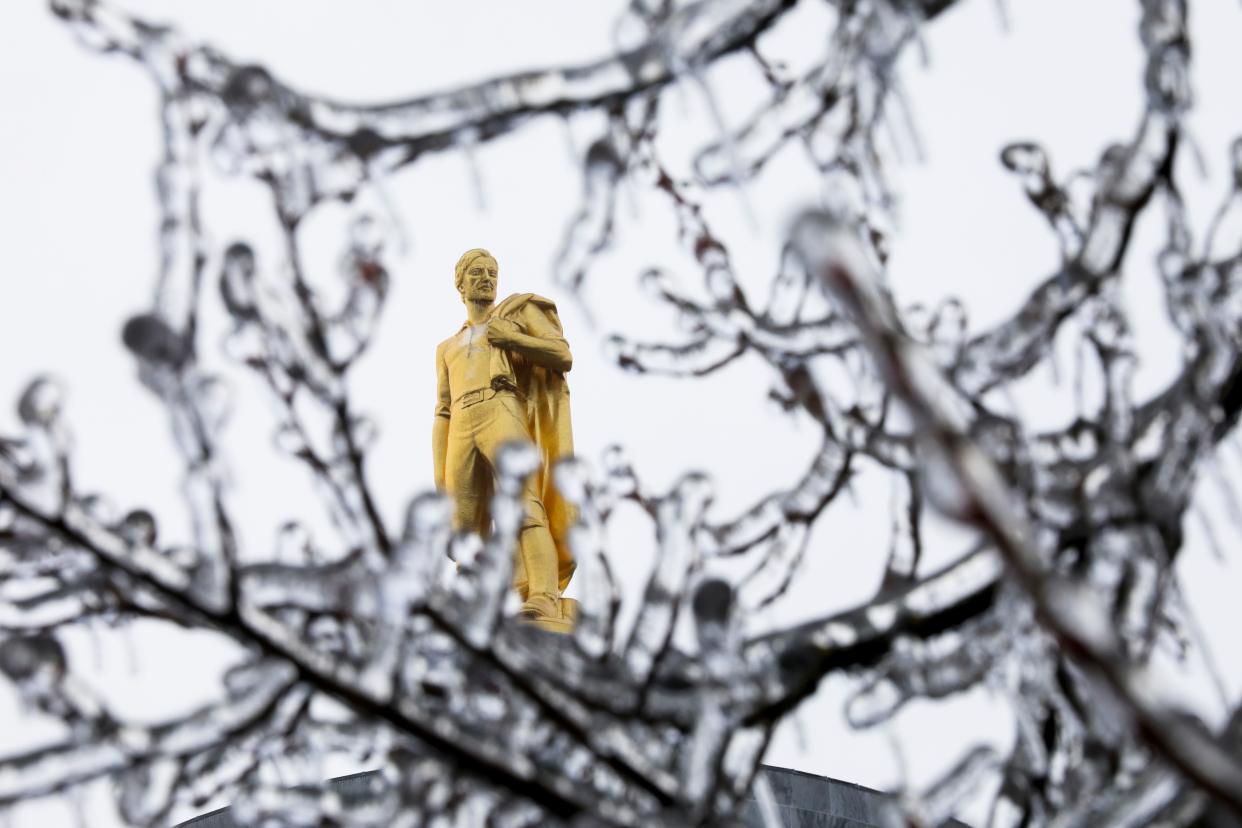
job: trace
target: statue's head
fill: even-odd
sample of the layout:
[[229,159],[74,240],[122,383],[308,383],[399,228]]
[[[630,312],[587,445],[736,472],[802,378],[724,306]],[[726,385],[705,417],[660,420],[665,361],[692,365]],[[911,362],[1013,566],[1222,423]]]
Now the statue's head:
[[459,259],[455,268],[455,284],[464,302],[493,302],[496,297],[498,266],[496,259],[485,249],[477,248],[466,251]]

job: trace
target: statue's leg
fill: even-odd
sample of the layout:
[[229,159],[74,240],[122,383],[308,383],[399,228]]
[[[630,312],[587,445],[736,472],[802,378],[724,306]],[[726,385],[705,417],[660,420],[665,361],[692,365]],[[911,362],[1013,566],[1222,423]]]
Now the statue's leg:
[[521,551],[520,542],[519,538],[519,545],[514,554],[513,559],[513,585],[515,590],[518,594],[522,601],[526,601],[529,595],[528,581],[525,564]]
[[[518,542],[519,561],[516,570],[515,586],[533,614],[559,616],[559,599],[558,556],[549,528],[547,517],[538,489],[537,475],[532,475],[526,482],[523,489],[525,512],[522,529]],[[480,405],[488,406],[486,423],[478,432],[478,447],[494,467],[496,454],[505,443],[517,441],[532,442],[526,424],[521,402],[512,394],[502,394]]]
[[[522,595],[524,600],[528,600],[534,596],[544,594],[559,597],[558,558],[556,548],[551,534],[546,523],[524,526],[519,539],[519,550],[526,579],[526,594]],[[542,511],[542,504],[537,507]]]
[[462,415],[458,413],[451,419],[447,444],[445,478],[446,491],[453,504],[453,524],[455,529],[462,531],[468,530],[486,534],[487,502],[490,486],[490,469]]

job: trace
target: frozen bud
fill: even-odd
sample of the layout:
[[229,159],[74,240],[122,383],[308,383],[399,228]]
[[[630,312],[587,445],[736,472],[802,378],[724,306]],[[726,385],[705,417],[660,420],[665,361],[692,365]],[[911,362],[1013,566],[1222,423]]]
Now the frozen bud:
[[39,458],[33,450],[28,440],[11,440],[0,437],[0,461],[13,470],[26,474],[35,474],[39,463]]
[[0,643],[0,671],[14,682],[24,682],[35,678],[42,674],[47,678],[58,680],[64,675],[66,668],[66,658],[63,648],[55,638],[47,633],[9,638]]
[[1126,145],[1115,143],[1108,146],[1101,154],[1096,170],[1096,178],[1098,186],[1106,188],[1111,187],[1122,171],[1128,152]]
[[102,524],[111,525],[116,521],[116,508],[112,501],[104,495],[93,493],[77,498],[77,504],[88,517]]
[[1230,148],[1230,158],[1235,187],[1242,188],[1242,136],[1234,140]]
[[1160,47],[1148,64],[1146,75],[1146,82],[1149,100],[1155,108],[1168,112],[1180,112],[1186,109],[1191,101],[1188,53],[1182,44],[1171,44]]
[[623,166],[622,162],[611,142],[605,139],[601,139],[592,143],[586,153],[586,166],[589,176],[602,175],[612,178],[619,174]]
[[254,279],[256,264],[256,258],[253,248],[245,242],[237,241],[229,245],[224,254],[222,269],[224,275],[236,285],[249,284]]
[[964,341],[967,329],[967,317],[965,308],[961,302],[955,299],[950,299],[941,304],[932,321],[931,333],[934,340],[959,344]]
[[50,4],[51,9],[54,14],[67,20],[83,19],[94,10],[97,4],[97,0],[53,0]]
[[846,719],[852,727],[860,729],[872,727],[887,721],[906,701],[906,696],[898,685],[886,677],[881,676],[873,680],[847,700],[845,707]]
[[699,628],[701,637],[704,629],[723,628],[728,622],[731,612],[733,597],[732,587],[724,580],[713,578],[702,582],[695,591],[692,605],[694,616]]
[[438,493],[423,493],[413,498],[407,508],[404,529],[404,539],[412,541],[419,541],[432,537],[447,527],[450,519],[449,499]]
[[223,680],[223,684],[231,697],[236,698],[247,694],[261,684],[265,671],[272,667],[269,663],[260,660],[244,662],[226,671]]
[[870,260],[864,242],[857,229],[844,216],[823,212],[807,212],[797,219],[790,234],[794,249],[801,258],[812,278],[836,298],[855,311],[876,311],[889,305],[879,298],[879,275]]
[[691,309],[687,307],[678,307],[675,312],[674,323],[678,330],[689,333],[697,333],[703,331],[705,327],[703,314],[697,309]]
[[346,457],[355,452],[364,453],[373,446],[378,436],[378,428],[372,418],[362,415],[356,415],[350,419],[349,426],[350,430],[348,436],[344,433],[338,424],[333,433],[334,441],[334,449],[339,457]]
[[264,67],[256,65],[249,65],[236,68],[225,84],[221,92],[222,99],[230,108],[243,114],[247,114],[274,99],[277,91],[276,82]]
[[242,242],[233,242],[225,252],[220,277],[220,292],[224,305],[232,316],[243,319],[253,319],[257,317],[254,292],[255,256],[253,249],[247,244]]
[[386,294],[389,284],[389,273],[378,258],[378,252],[374,253],[354,250],[352,254],[348,256],[344,270],[346,278],[366,286],[381,296]]
[[694,245],[694,253],[697,260],[706,267],[727,265],[727,253],[720,241],[710,235],[704,230],[696,239]]
[[554,480],[559,491],[566,499],[573,503],[582,503],[587,500],[591,477],[589,467],[582,459],[569,457],[556,463],[554,471]]
[[158,364],[176,368],[181,366],[189,356],[189,348],[184,339],[162,318],[153,314],[141,314],[130,318],[125,324],[122,331],[122,340],[126,347],[139,358]]
[[[140,763],[123,771],[114,778],[118,794],[117,803],[121,817],[126,824],[148,824],[159,821],[156,812],[159,808],[153,803],[159,799],[152,794],[160,790],[160,786],[154,779],[151,765],[147,763]],[[129,740],[134,738],[131,734],[141,733],[145,735],[148,731],[125,727],[118,735],[118,740],[125,740],[126,747],[130,747]],[[132,748],[136,754],[150,747],[138,740],[140,744],[135,744]]]
[[378,256],[383,250],[385,239],[382,227],[371,213],[362,213],[352,221],[349,230],[350,246],[358,252],[372,256]]
[[1141,41],[1149,48],[1173,42],[1184,35],[1186,10],[1184,0],[1145,0],[1142,4],[1142,16],[1139,28]]
[[302,564],[310,562],[313,557],[313,546],[310,534],[306,527],[298,521],[286,521],[277,529],[276,548],[277,560],[283,563],[294,564]]
[[1167,247],[1157,255],[1157,268],[1164,280],[1171,282],[1175,282],[1179,280],[1188,267],[1188,258],[1185,251],[1172,247]]
[[223,380],[216,376],[208,376],[202,378],[196,385],[194,389],[195,400],[208,424],[213,430],[221,427],[227,419],[231,410],[231,395],[229,387]]
[[324,616],[319,616],[311,622],[307,631],[307,638],[314,647],[327,652],[340,653],[345,650],[345,635],[338,620]]
[[366,160],[379,152],[389,145],[389,141],[382,135],[371,128],[363,126],[351,133],[345,139],[347,148],[360,159]]
[[162,550],[167,559],[181,570],[191,572],[197,569],[202,564],[202,556],[196,548],[188,545],[176,545]]
[[603,451],[601,460],[608,487],[619,497],[629,496],[637,492],[638,486],[636,475],[631,464],[622,447],[614,444],[609,446]]
[[613,32],[617,50],[624,60],[631,75],[638,76],[642,67],[640,57],[645,52],[642,48],[650,40],[652,22],[630,3],[615,22]]
[[148,547],[153,546],[157,537],[157,524],[153,515],[145,509],[138,509],[128,512],[116,529],[130,545]]
[[643,373],[645,369],[637,356],[637,350],[632,342],[622,336],[613,334],[604,341],[603,348],[605,359],[615,363],[619,368],[637,373]]
[[374,445],[378,437],[379,429],[374,419],[366,416],[359,416],[351,419],[351,425],[354,430],[355,443],[360,451],[366,451]]
[[932,326],[932,315],[927,306],[921,303],[913,303],[905,308],[901,315],[906,330],[913,336],[920,338],[929,338]]
[[731,306],[741,304],[741,294],[733,275],[727,264],[722,248],[715,248],[720,251],[719,261],[708,266],[706,277],[707,288],[718,306]]
[[278,450],[291,456],[307,456],[310,452],[310,448],[305,439],[301,428],[292,421],[281,425],[276,431],[273,440],[275,446]]
[[45,427],[52,425],[59,417],[63,409],[64,391],[59,382],[49,377],[44,376],[37,378],[30,383],[20,397],[18,405],[18,414],[24,424]]
[[659,268],[648,268],[641,273],[639,279],[639,288],[647,296],[654,299],[659,299],[668,294],[673,293],[670,276],[665,271]]
[[873,249],[878,259],[881,264],[887,262],[891,252],[891,244],[890,235],[885,233],[874,226],[868,228],[868,238]]
[[933,444],[927,444],[925,448],[924,461],[919,467],[922,491],[936,508],[951,518],[962,521],[968,521],[975,518],[974,505],[969,493],[963,485],[945,450]]
[[503,481],[520,486],[522,481],[540,467],[540,454],[533,444],[526,442],[513,442],[501,447],[497,459],[497,468]]
[[1043,148],[1038,144],[1031,142],[1015,142],[1004,147],[1000,154],[1001,163],[1009,170],[1021,176],[1036,176],[1042,178],[1048,174],[1049,168],[1047,156]]
[[460,532],[454,534],[450,539],[448,547],[448,558],[462,567],[468,568],[481,558],[483,547],[481,538],[475,532]]
[[690,472],[682,477],[675,485],[672,496],[677,501],[683,516],[692,523],[696,523],[710,504],[713,498],[713,488],[711,480],[704,474],[700,472]]
[[908,818],[912,824],[943,825],[962,807],[963,803],[974,796],[987,779],[992,778],[997,767],[1001,762],[995,751],[989,746],[979,746],[974,748],[918,798],[917,802],[907,803]]

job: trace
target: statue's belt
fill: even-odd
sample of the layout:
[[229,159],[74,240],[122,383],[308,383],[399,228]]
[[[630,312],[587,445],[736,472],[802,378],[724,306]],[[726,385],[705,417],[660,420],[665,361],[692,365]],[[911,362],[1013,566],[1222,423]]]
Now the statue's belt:
[[470,391],[459,396],[453,403],[453,407],[465,408],[495,397],[501,394],[510,394],[522,399],[515,389],[505,386],[494,388],[483,388]]

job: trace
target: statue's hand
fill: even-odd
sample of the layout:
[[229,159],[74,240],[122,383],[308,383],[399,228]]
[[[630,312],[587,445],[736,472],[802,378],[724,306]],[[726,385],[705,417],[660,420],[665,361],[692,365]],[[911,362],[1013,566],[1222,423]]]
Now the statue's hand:
[[517,324],[509,320],[498,318],[488,319],[488,324],[486,333],[489,343],[495,346],[506,348],[512,347],[515,342],[515,336],[521,332]]

